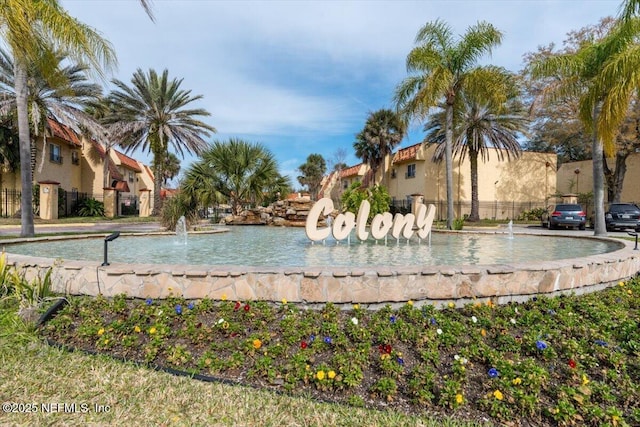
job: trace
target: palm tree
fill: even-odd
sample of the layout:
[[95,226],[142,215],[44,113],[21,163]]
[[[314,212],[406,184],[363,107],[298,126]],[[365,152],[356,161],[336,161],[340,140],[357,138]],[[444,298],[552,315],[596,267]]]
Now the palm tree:
[[446,115],[445,128],[445,158],[447,205],[447,228],[452,229],[454,219],[453,200],[452,144],[453,138],[453,111],[457,95],[470,81],[471,73],[480,57],[491,52],[492,48],[500,44],[503,35],[489,23],[480,22],[469,28],[462,38],[456,42],[452,29],[441,20],[427,23],[420,29],[415,40],[419,45],[412,49],[407,58],[407,71],[412,74],[397,87],[394,98],[398,109],[407,119],[412,118],[423,119],[430,114],[430,109],[443,101]]
[[153,215],[158,215],[162,207],[162,201],[160,194],[163,177],[163,160],[168,156],[170,146],[183,157],[185,152],[199,155],[208,147],[202,136],[209,136],[209,132],[216,132],[215,128],[195,118],[210,115],[205,109],[186,108],[189,104],[202,98],[202,95],[191,96],[191,91],[181,89],[182,79],[174,79],[170,80],[166,68],[160,76],[152,69],[146,74],[139,68],[133,75],[131,88],[119,80],[112,81],[116,88],[109,94],[109,101],[113,106],[113,114],[106,119],[112,136],[127,152],[139,149],[150,152],[153,156],[154,168],[154,204]]
[[[176,155],[172,153],[168,153],[168,155],[162,160],[163,164],[161,168],[163,172],[162,181],[163,185],[166,185],[168,181],[172,179],[178,175],[180,170],[180,161]],[[156,169],[155,166],[152,162],[152,168]]]
[[356,140],[354,147],[357,156],[370,166],[373,176],[373,184],[375,184],[375,175],[377,170],[384,160],[403,139],[406,131],[405,124],[397,113],[389,109],[382,109],[369,114],[363,130],[356,135]]
[[533,62],[530,71],[534,77],[555,76],[554,84],[546,88],[542,95],[552,100],[566,96],[578,96],[580,109],[579,116],[586,129],[592,133],[593,192],[594,202],[594,235],[599,236],[607,235],[604,214],[604,155],[613,153],[615,149],[615,137],[621,123],[627,115],[627,111],[631,97],[640,82],[635,76],[635,69],[627,68],[630,64],[638,65],[638,45],[634,42],[640,26],[639,19],[629,19],[614,27],[602,40],[587,42],[576,52],[552,56],[543,61]]
[[103,65],[107,67],[115,63],[115,55],[110,44],[93,29],[73,18],[62,8],[57,0],[6,0],[0,10],[0,34],[14,59],[14,82],[16,99],[21,168],[21,237],[30,237],[34,235],[32,200],[32,182],[30,162],[31,149],[28,113],[28,92],[27,81],[29,64],[37,58],[43,45],[50,43],[63,46],[65,50],[76,62],[90,64],[100,75]]
[[[47,131],[50,131],[49,120],[53,120],[71,128],[77,133],[81,133],[81,129],[100,140],[104,137],[106,131],[95,119],[84,111],[85,105],[98,99],[101,93],[101,87],[87,81],[88,67],[70,62],[66,54],[54,51],[45,47],[28,67],[28,91],[27,104],[29,115],[31,142],[31,174],[35,173],[36,159],[36,139],[41,135],[43,140],[42,157],[39,170],[41,170],[46,154],[46,141]],[[17,109],[13,74],[14,64],[10,54],[1,48],[0,50],[0,115],[14,117]]]
[[[457,103],[454,112],[454,126],[453,155],[463,160],[469,154],[471,185],[471,210],[468,221],[479,221],[478,168],[478,157],[485,163],[489,158],[490,152],[494,151],[500,161],[519,157],[522,150],[517,138],[519,134],[525,133],[528,123],[519,100],[519,92],[512,74],[502,68],[490,67],[479,71],[487,75],[483,78],[476,81],[484,81],[484,85],[472,92],[470,85],[459,95],[461,102]],[[432,116],[425,126],[425,142],[440,143],[434,154],[435,160],[443,160],[445,136],[444,127],[445,121],[444,112]],[[498,100],[494,94],[505,94],[504,100]]]
[[247,142],[239,139],[232,138],[227,142],[216,141],[210,148],[201,155],[201,160],[191,165],[186,173],[181,189],[185,192],[201,199],[216,199],[216,194],[224,197],[230,202],[233,214],[240,214],[244,205],[259,203],[264,199],[269,189],[283,184],[273,154],[260,144]]

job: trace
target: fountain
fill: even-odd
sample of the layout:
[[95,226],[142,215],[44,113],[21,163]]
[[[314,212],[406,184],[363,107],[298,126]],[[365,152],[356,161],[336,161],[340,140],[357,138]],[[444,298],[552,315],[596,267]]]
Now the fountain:
[[[388,237],[374,228],[367,239],[357,225],[349,234],[339,230],[338,237],[350,239],[351,233],[361,241],[360,245],[338,245],[334,235],[323,245],[312,245],[301,228],[253,226],[234,227],[220,234],[192,233],[186,246],[186,225],[182,217],[176,227],[175,236],[123,236],[120,241],[126,249],[112,253],[110,265],[100,266],[101,240],[91,236],[57,236],[18,242],[4,241],[10,263],[22,267],[27,278],[42,275],[50,270],[54,291],[61,293],[114,296],[123,293],[135,298],[165,298],[178,295],[188,299],[210,298],[214,299],[282,301],[312,305],[330,302],[338,304],[366,304],[370,307],[412,301],[418,304],[437,304],[491,301],[498,303],[523,300],[540,294],[553,295],[568,292],[580,293],[598,290],[634,276],[640,269],[640,253],[627,241],[570,235],[543,235],[547,231],[534,229],[505,244],[504,234],[492,231],[458,232],[440,231],[434,232],[432,246],[421,245],[420,240],[428,237],[418,235],[407,239],[407,245],[377,245],[376,240]],[[176,239],[181,240],[182,250],[176,250]],[[508,229],[510,238],[513,231],[511,222]]]
[[177,244],[183,245],[187,245],[187,237],[188,235],[186,225],[186,220],[184,216],[181,216],[178,220],[176,224],[175,231],[175,240]]
[[513,239],[514,238],[513,231],[513,222],[511,219],[508,224],[508,237],[509,239]]

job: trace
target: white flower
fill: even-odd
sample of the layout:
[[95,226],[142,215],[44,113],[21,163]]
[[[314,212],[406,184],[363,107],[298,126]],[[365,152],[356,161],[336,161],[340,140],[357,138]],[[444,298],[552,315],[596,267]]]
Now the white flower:
[[477,323],[478,320],[476,316],[472,316],[471,319],[473,323]]
[[515,313],[518,314],[519,312],[517,306],[515,309]]
[[352,317],[351,320],[351,321],[354,325],[358,325],[358,319],[356,317]]
[[512,319],[511,317],[510,322],[515,325],[516,323],[516,321],[513,317]]
[[220,324],[224,323],[225,320],[222,318],[220,318],[217,323]]
[[443,333],[442,329],[438,328],[436,331],[438,335],[441,335]]
[[460,360],[460,357],[457,353],[455,356],[454,354],[454,358],[456,361]]

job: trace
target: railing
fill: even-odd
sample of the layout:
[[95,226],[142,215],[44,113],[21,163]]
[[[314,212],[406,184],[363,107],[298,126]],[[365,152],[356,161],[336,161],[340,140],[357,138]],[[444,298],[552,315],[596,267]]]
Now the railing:
[[5,189],[0,190],[0,217],[8,218],[20,213],[21,209],[21,191],[13,189]]
[[[527,201],[523,202],[509,201],[479,201],[479,215],[480,219],[504,220],[518,218],[523,212],[539,208],[546,208],[544,201]],[[424,204],[434,204],[436,207],[436,220],[446,220],[447,214],[447,204],[446,200],[424,200]],[[454,201],[454,217],[458,218],[462,218],[471,213],[471,201]],[[411,200],[396,200],[391,202],[392,212],[406,213],[411,211],[412,205]]]

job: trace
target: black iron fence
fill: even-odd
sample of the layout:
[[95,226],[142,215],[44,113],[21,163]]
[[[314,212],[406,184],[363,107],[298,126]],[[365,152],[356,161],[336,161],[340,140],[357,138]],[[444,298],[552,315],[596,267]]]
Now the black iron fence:
[[120,209],[119,214],[123,216],[131,216],[139,214],[139,198],[134,195],[125,195],[119,194],[118,198]]
[[[481,219],[504,220],[519,218],[525,212],[540,208],[546,208],[544,201],[527,201],[523,202],[509,201],[479,201],[479,215]],[[447,204],[446,200],[428,200],[424,199],[424,204],[434,204],[436,207],[436,220],[446,220],[447,214]],[[458,218],[463,218],[471,213],[471,201],[454,201],[454,216]],[[404,213],[411,212],[412,206],[411,200],[405,199],[392,201],[392,212]]]
[[102,201],[102,195],[94,195],[91,193],[72,191],[66,191],[60,188],[58,199],[58,217],[67,217],[76,216],[83,200],[90,199],[94,199]]
[[7,218],[19,215],[21,207],[21,191],[13,189],[5,189],[0,189],[0,217]]

